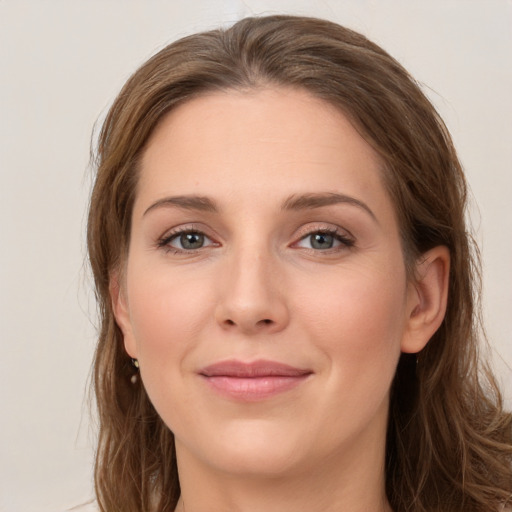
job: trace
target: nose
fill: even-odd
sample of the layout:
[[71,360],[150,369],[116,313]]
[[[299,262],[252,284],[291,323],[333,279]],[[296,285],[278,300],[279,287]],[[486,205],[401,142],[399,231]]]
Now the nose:
[[270,334],[282,331],[289,324],[289,312],[285,298],[285,291],[278,266],[269,254],[257,254],[253,251],[246,251],[252,254],[234,254],[230,261],[226,262],[226,266],[219,280],[219,299],[216,309],[216,321],[224,330],[235,331],[248,335],[264,333]]

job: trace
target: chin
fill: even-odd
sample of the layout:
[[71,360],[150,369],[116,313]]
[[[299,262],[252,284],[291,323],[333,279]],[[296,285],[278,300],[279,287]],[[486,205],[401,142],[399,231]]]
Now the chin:
[[[297,432],[291,432],[280,425],[273,424],[268,420],[238,420],[225,427],[213,438],[209,436],[210,441],[207,447],[203,448],[201,457],[205,463],[223,473],[264,478],[278,478],[296,472],[298,468],[302,467],[306,456],[299,447],[310,444]],[[180,452],[177,443],[178,458]]]

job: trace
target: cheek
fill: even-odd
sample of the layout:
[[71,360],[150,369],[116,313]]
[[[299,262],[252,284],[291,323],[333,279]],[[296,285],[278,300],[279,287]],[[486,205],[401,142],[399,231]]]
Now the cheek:
[[394,374],[400,351],[400,345],[406,324],[405,319],[405,272],[396,272],[396,265],[394,274],[378,271],[353,271],[325,282],[323,288],[304,298],[301,313],[304,329],[310,328],[318,348],[322,351],[331,368],[329,373],[332,384],[342,388],[341,393],[350,388],[350,395],[355,398],[354,403],[364,395],[374,391],[380,394],[387,391]]
[[175,388],[178,377],[184,374],[184,365],[187,359],[187,355],[194,351],[199,338],[199,334],[212,317],[213,313],[212,287],[202,279],[184,279],[182,274],[156,267],[153,269],[139,268],[134,264],[128,277],[128,291],[130,299],[130,315],[133,336],[144,382],[151,397],[158,401],[158,396],[166,390]]
[[128,277],[128,292],[130,299],[130,316],[134,334],[139,350],[145,351],[146,346],[151,353],[156,349],[164,350],[180,344],[189,339],[200,329],[208,312],[208,306],[212,304],[211,297],[212,288],[203,279],[185,279],[174,270],[155,267],[154,269],[138,268],[135,263]]

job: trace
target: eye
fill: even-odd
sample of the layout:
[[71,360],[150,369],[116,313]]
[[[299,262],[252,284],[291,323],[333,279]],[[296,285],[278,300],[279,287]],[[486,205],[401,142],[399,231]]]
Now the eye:
[[341,246],[350,247],[354,245],[354,241],[334,230],[318,230],[308,234],[299,240],[294,246],[321,251],[325,251],[331,249],[335,249]]
[[204,246],[205,240],[205,236],[201,233],[193,232],[189,232],[178,235],[169,242],[170,245],[177,248],[188,250],[198,249]]
[[178,252],[194,251],[210,246],[215,245],[215,243],[202,232],[194,230],[186,230],[172,233],[161,240],[158,245]]

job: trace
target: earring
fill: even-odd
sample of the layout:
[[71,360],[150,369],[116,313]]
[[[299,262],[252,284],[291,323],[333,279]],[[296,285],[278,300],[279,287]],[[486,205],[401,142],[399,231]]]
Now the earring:
[[139,367],[140,369],[139,363],[137,359],[132,358],[131,361],[132,365],[136,370],[136,372],[131,376],[130,380],[132,384],[135,384],[137,382],[139,374]]

